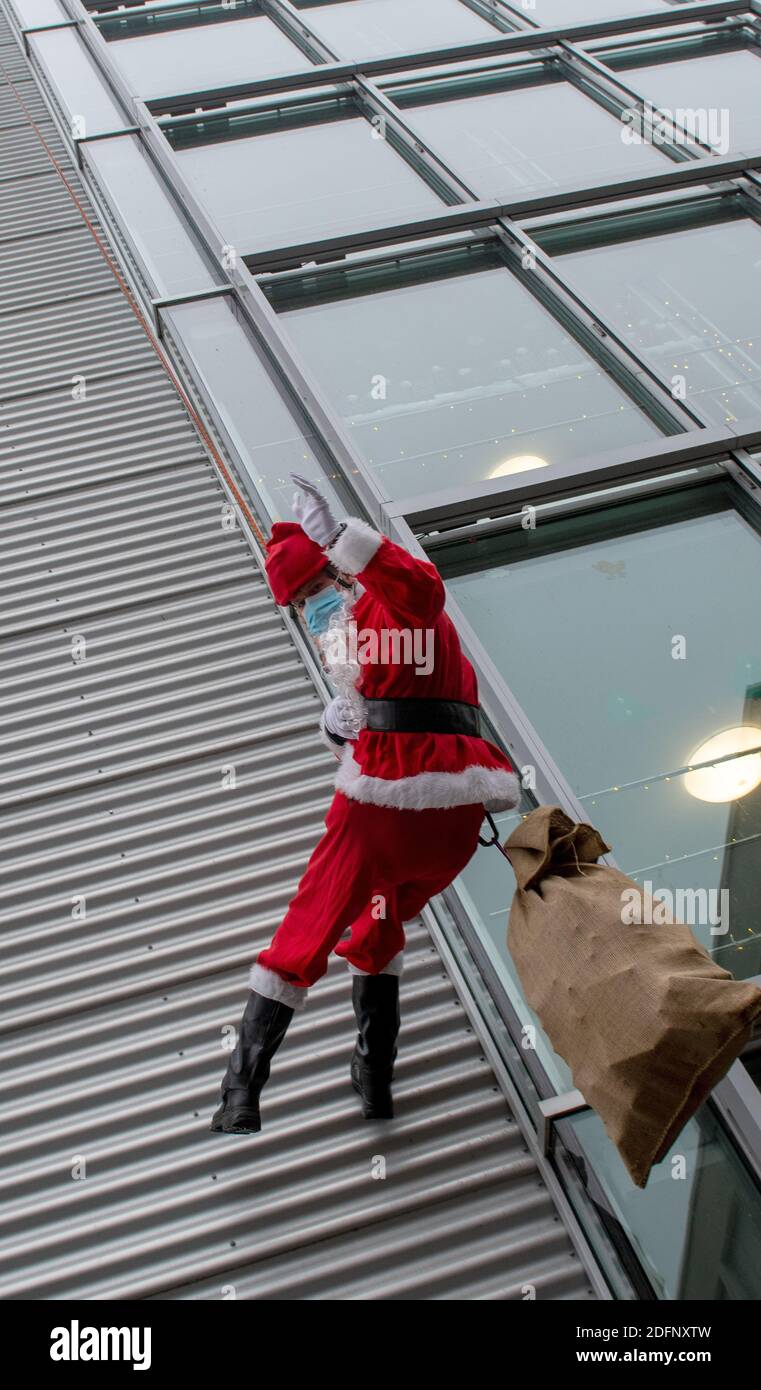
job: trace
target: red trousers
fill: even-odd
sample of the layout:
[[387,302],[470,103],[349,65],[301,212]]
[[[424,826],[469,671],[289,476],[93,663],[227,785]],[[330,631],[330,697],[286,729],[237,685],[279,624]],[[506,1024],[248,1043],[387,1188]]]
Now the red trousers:
[[[345,958],[352,968],[371,974],[381,973],[406,945],[403,924],[416,916],[429,899],[449,885],[474,854],[485,811],[481,805],[416,810],[391,808],[362,803],[336,792],[325,819],[326,831],[315,848],[289,907],[269,946],[260,952],[251,971],[251,988],[300,1008],[308,988],[326,972],[331,951]],[[351,928],[350,938],[338,944],[346,928]]]

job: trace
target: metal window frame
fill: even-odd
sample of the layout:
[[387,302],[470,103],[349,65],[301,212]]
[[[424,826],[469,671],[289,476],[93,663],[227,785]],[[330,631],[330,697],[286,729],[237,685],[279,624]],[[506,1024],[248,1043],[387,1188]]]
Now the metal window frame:
[[[619,119],[624,110],[641,109],[641,99],[633,92],[613,79],[614,74],[607,72],[602,63],[587,61],[588,56],[585,50],[576,48],[570,44],[561,43],[544,54],[506,60],[488,69],[479,66],[453,65],[449,71],[441,70],[424,77],[413,76],[405,81],[379,78],[377,84],[378,88],[392,95],[414,85],[423,88],[427,85],[443,85],[448,81],[476,81],[479,76],[509,77],[512,72],[528,64],[550,68],[559,77],[575,86],[577,90],[608,113],[617,115]],[[681,145],[663,142],[663,152],[667,157],[680,161],[687,157]],[[689,148],[695,147],[696,153],[713,153],[695,141],[689,141]],[[549,73],[543,77],[537,73],[536,85],[547,79]]]
[[[357,251],[439,236],[454,231],[491,225],[520,217],[534,217],[557,210],[580,208],[658,191],[668,192],[736,178],[747,172],[761,170],[760,151],[748,155],[704,158],[675,165],[672,170],[580,186],[576,188],[521,197],[505,203],[483,201],[477,198],[423,217],[376,224],[368,230],[341,234],[284,244],[260,252],[242,253],[247,265],[257,275],[271,271],[281,264],[288,266],[331,257],[339,258]],[[429,143],[427,156],[440,162]],[[515,237],[516,228],[503,228],[505,234]]]
[[[557,803],[576,821],[585,821],[588,815],[453,595],[448,591],[446,607],[476,673],[483,711],[519,771],[529,764],[535,772],[536,798],[540,804]],[[741,1061],[737,1060],[711,1094],[707,1103],[721,1118],[723,1126],[756,1179],[761,1184],[761,1094]],[[554,1129],[570,1116],[589,1108],[578,1092],[558,1092],[538,1059],[533,1059],[534,1082],[543,1077],[545,1094],[541,1099],[533,1122],[542,1128],[545,1150],[550,1153],[555,1140]],[[741,487],[758,514],[758,525],[761,530],[761,473],[757,482],[749,478],[738,455],[719,465],[729,480]],[[394,537],[420,558],[428,558],[428,552],[405,520],[400,518]],[[504,1019],[515,1015],[503,986],[490,973],[492,993],[500,992]],[[444,895],[454,912],[459,901],[455,885]],[[605,854],[599,862],[618,868],[614,854]],[[671,492],[661,471],[656,482],[660,491]],[[701,485],[703,478],[685,479],[681,486]],[[594,509],[605,505],[605,497],[595,496]],[[514,1042],[520,1046],[520,1035],[510,1030]],[[477,935],[475,927],[471,925],[470,941]],[[761,976],[750,981],[761,987]]]
[[[471,44],[446,45],[416,52],[360,61],[327,61],[299,72],[278,74],[246,83],[231,84],[163,98],[152,99],[148,104],[153,115],[168,111],[194,110],[208,104],[217,105],[254,96],[346,81],[361,76],[369,78],[456,62],[509,55],[566,43],[579,43],[588,38],[611,36],[641,29],[664,28],[696,20],[700,22],[751,12],[761,0],[698,0],[677,17],[659,11],[627,21],[621,19],[547,28],[526,27],[503,37]],[[298,29],[303,40],[308,33],[310,42],[328,51],[327,47],[286,0],[260,0],[272,18],[277,13],[282,17],[284,32],[295,35]]]
[[[510,488],[490,489],[483,495],[418,499],[406,509],[385,496],[366,468],[338,415],[291,343],[265,293],[245,264],[221,269],[225,283],[213,293],[231,294],[250,332],[269,359],[289,408],[304,415],[326,454],[355,493],[360,506],[384,531],[421,556],[426,554],[412,527],[445,525],[517,506],[523,496],[537,497],[537,480],[517,479]],[[651,451],[628,450],[600,458],[594,470],[561,470],[542,491],[542,497],[577,497],[581,507],[584,493],[603,484],[631,483],[643,477],[663,479],[686,468],[701,461],[714,461],[741,485],[754,505],[761,509],[761,467],[746,451],[761,444],[761,426],[755,421],[734,432],[702,428],[666,439]],[[593,37],[744,13],[761,14],[761,0],[722,0],[718,5],[701,3],[683,7],[678,15],[656,15],[519,34],[491,42],[361,64],[325,64],[304,76],[255,84],[256,94],[345,81],[358,81],[367,100],[386,105],[383,93],[373,85],[371,77],[427,65],[422,60],[453,63],[474,57],[489,57]],[[61,0],[92,60],[129,120],[140,128],[137,138],[154,167],[183,206],[199,246],[219,274],[219,250],[225,243],[210,217],[189,188],[156,119],[156,103],[146,104],[131,91],[107,52],[108,46],[81,0]],[[465,652],[477,671],[486,715],[520,766],[530,760],[537,769],[537,795],[541,801],[557,801],[578,818],[583,812],[565,777],[451,596],[447,606],[458,627]],[[754,1099],[736,1063],[711,1099],[757,1180],[761,1179],[761,1095]],[[556,1125],[560,1134],[569,1106],[548,1082],[547,1105],[543,1121],[543,1144],[552,1147]],[[519,245],[525,234],[505,217],[496,218],[494,232]],[[158,322],[169,301],[148,302],[144,285],[137,289]],[[753,174],[731,176],[733,192],[761,181]],[[121,234],[118,210],[108,209],[107,222]],[[285,16],[287,0],[262,1]],[[716,157],[710,157],[710,173],[721,177]],[[73,150],[70,133],[59,119],[60,131]],[[661,186],[651,180],[642,191],[656,191]],[[439,157],[430,149],[423,152],[439,164]],[[186,94],[182,101],[195,102],[195,94]],[[616,190],[611,196],[622,197],[622,184]],[[410,126],[404,138],[415,138]]]
[[[381,89],[362,75],[356,85],[359,95],[391,124],[399,144],[408,149],[408,163],[423,159],[424,172],[438,178],[449,173],[452,196],[469,200],[431,217],[391,223],[366,233],[317,239],[243,257],[247,267],[253,273],[296,262],[342,255],[426,237],[434,237],[462,228],[494,227],[509,254],[513,252],[513,268],[517,270],[516,249],[530,250],[536,264],[528,288],[540,289],[539,297],[556,318],[566,317],[566,324],[586,349],[608,370],[620,367],[625,379],[645,385],[652,418],[670,418],[677,430],[701,429],[701,447],[715,431],[712,422],[692,403],[679,406],[655,372],[599,313],[586,311],[562,271],[524,231],[514,225],[514,217],[613,201],[644,192],[673,191],[734,178],[760,168],[761,155],[724,157],[703,154],[686,137],[685,160],[664,173],[553,194],[546,194],[501,205],[482,203],[455,171],[448,169],[445,158],[415,131],[414,122],[406,121]],[[756,442],[753,429],[725,431],[719,445],[727,449],[750,448]],[[498,507],[523,483],[518,478],[511,487],[498,482],[476,495]],[[593,85],[600,65],[588,60],[587,55],[571,48],[567,56],[589,70]],[[655,446],[639,452],[645,467],[659,466],[662,450]],[[288,0],[263,0],[266,6],[298,14]],[[612,470],[629,465],[631,453],[626,458],[607,460]],[[396,513],[416,517],[422,502],[413,498],[411,509]],[[628,88],[622,95],[644,106],[645,98]],[[542,476],[541,487],[557,482],[553,472]],[[750,202],[748,215],[758,216],[758,206]],[[462,501],[472,500],[473,490],[469,488]],[[442,506],[449,508],[449,498],[439,497]],[[742,176],[735,190],[745,191]],[[363,475],[368,472],[360,459]],[[700,16],[704,21],[709,7]]]
[[[599,84],[603,84],[614,93],[619,93],[633,102],[637,110],[643,114],[652,111],[663,115],[661,108],[642,96],[637,89],[624,82],[616,70],[607,66],[600,55],[583,48],[576,41],[564,41],[560,46],[570,64]],[[713,150],[675,121],[673,115],[669,114],[668,120],[676,135],[680,148],[690,152],[696,148],[706,154],[713,154]],[[726,16],[722,27],[717,26],[701,25],[702,33],[696,33],[694,38],[724,37],[727,33],[726,23],[732,24],[732,17]],[[761,48],[761,4],[756,4],[756,12],[751,25],[753,43]],[[740,35],[749,27],[740,15],[730,31]],[[673,33],[664,40],[669,45],[681,42]]]
[[[353,83],[343,85],[339,91],[324,91],[305,98],[302,94],[285,102],[269,99],[257,105],[210,113],[209,124],[230,118],[253,117],[271,112],[286,113],[294,118],[290,129],[296,133],[299,129],[298,116],[299,108],[323,103],[326,109],[324,124],[355,118],[370,123],[375,119],[382,119],[394,138],[385,141],[397,157],[417,175],[423,185],[440,197],[443,205],[462,203],[465,196],[464,187],[431,151],[423,146],[401,120],[397,120],[394,107],[361,78]],[[293,263],[294,251],[287,246],[276,246],[274,252],[248,253],[241,247],[241,254],[250,270],[255,272],[260,264],[266,268],[282,262]],[[364,231],[353,233],[349,241],[356,246],[376,243],[376,234],[374,222]],[[322,243],[313,239],[303,244],[308,254],[323,255]],[[179,124],[171,120],[161,122],[160,129],[165,136]],[[325,239],[326,249],[334,241],[341,246],[345,245],[346,237]],[[334,112],[332,118],[329,111],[331,104],[353,109]],[[225,135],[220,135],[218,143],[226,143]],[[400,225],[405,228],[410,224],[405,219]],[[420,218],[421,226],[428,220],[437,220]],[[182,124],[193,124],[183,117]],[[761,155],[757,166],[761,172]]]

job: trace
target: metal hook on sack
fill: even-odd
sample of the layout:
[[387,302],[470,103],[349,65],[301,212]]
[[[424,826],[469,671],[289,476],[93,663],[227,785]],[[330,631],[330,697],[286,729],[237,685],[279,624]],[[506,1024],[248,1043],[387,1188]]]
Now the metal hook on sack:
[[493,833],[491,839],[484,839],[480,834],[478,838],[478,843],[485,847],[498,844],[499,840],[499,831],[493,817],[489,811],[485,811],[485,816]]
[[489,824],[492,834],[491,838],[486,839],[479,835],[478,839],[478,843],[485,847],[493,846],[497,847],[500,853],[509,861],[509,857],[506,852],[500,841],[500,834],[499,829],[495,822],[493,817],[490,812],[485,810],[485,817]]

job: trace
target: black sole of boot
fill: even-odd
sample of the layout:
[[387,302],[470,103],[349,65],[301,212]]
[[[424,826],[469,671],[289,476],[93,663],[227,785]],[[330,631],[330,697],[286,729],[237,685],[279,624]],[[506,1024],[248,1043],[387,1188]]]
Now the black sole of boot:
[[252,1109],[241,1107],[236,1107],[227,1112],[222,1105],[213,1116],[210,1126],[210,1131],[218,1133],[243,1135],[261,1132],[261,1122],[259,1114]]
[[351,1077],[351,1083],[354,1090],[360,1098],[362,1104],[363,1118],[370,1120],[389,1120],[394,1118],[394,1112],[393,1105],[390,1100],[387,1106],[380,1106],[374,1107],[367,1102],[364,1092],[360,1083],[352,1072]]

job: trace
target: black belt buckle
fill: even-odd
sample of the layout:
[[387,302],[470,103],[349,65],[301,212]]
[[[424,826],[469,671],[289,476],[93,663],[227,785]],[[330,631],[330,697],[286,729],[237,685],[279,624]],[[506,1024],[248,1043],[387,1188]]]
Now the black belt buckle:
[[366,699],[366,728],[371,731],[409,733],[453,733],[481,738],[480,719],[480,707],[461,701],[419,698],[387,699]]

